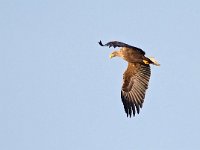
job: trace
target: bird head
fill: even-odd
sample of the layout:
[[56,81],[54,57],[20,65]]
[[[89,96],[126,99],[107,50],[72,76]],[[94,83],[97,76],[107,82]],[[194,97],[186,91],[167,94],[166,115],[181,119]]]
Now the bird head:
[[111,58],[118,56],[119,56],[119,55],[118,51],[116,51],[112,52],[109,56]]

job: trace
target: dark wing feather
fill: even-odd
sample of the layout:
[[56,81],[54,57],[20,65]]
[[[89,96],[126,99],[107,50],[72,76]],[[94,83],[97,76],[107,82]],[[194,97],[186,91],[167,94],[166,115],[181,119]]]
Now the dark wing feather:
[[141,49],[127,44],[122,42],[114,41],[109,42],[106,44],[102,44],[101,40],[99,43],[99,45],[104,46],[108,46],[110,48],[111,47],[115,47],[113,48],[118,47],[125,47],[130,48],[138,52],[143,55],[145,55],[145,52]]
[[128,66],[127,70],[124,72],[123,77],[123,83],[121,93],[121,97],[127,117],[132,115],[132,113],[134,117],[137,111],[138,115],[141,109],[144,101],[146,90],[147,90],[150,77],[151,73],[150,66],[148,65],[136,63],[129,63]]

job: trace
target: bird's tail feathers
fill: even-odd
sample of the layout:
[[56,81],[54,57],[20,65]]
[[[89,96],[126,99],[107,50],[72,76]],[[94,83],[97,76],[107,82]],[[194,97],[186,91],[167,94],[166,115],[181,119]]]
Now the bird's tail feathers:
[[149,57],[149,58],[153,63],[154,65],[159,66],[161,65],[156,61],[157,60],[153,57]]

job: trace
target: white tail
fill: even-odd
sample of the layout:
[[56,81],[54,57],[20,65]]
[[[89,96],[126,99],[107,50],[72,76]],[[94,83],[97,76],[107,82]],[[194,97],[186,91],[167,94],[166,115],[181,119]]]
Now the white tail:
[[154,65],[159,66],[161,65],[156,61],[154,57],[149,57],[149,58],[153,63]]

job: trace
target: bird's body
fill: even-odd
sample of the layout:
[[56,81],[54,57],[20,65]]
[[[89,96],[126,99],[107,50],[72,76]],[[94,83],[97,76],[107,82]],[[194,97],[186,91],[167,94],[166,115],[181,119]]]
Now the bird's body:
[[151,58],[145,57],[145,52],[141,49],[121,42],[115,41],[106,43],[108,44],[103,45],[101,41],[98,43],[102,46],[117,47],[121,47],[120,50],[114,52],[110,54],[110,58],[115,57],[117,56],[122,58],[126,61],[128,62],[128,66],[126,70],[123,75],[123,83],[121,91],[121,98],[124,106],[125,112],[128,114],[126,115],[131,117],[131,115],[135,116],[136,111],[139,115],[140,109],[142,107],[144,100],[146,91],[148,87],[149,80],[151,75],[150,64],[153,64],[159,66],[159,65],[154,58]]
[[122,47],[124,48],[122,48],[118,51],[114,51],[113,53],[122,58],[126,61],[130,63],[143,63],[143,60],[148,61],[150,65],[151,62],[152,63],[149,58],[148,58],[141,54],[139,53],[138,55],[138,51],[135,51],[130,48]]

